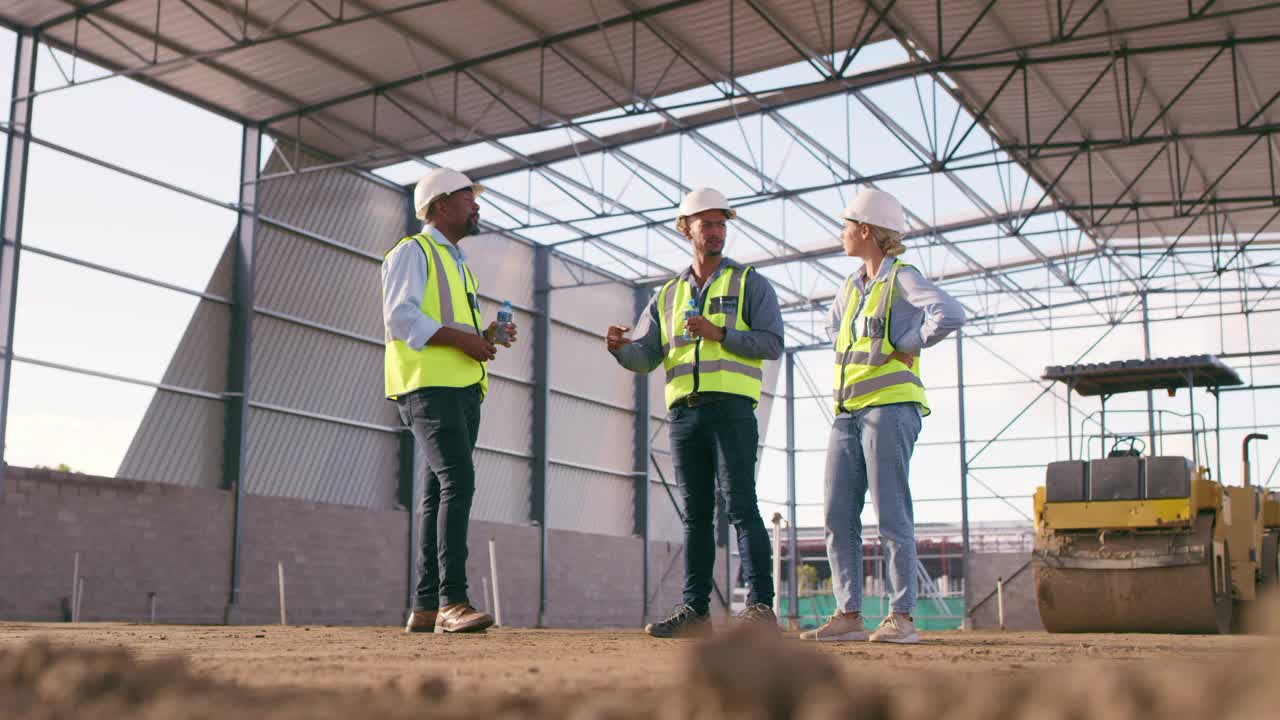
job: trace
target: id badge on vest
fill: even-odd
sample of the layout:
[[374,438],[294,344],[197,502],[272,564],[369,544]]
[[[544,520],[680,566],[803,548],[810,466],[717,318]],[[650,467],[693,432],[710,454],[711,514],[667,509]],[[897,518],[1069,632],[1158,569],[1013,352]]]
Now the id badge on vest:
[[724,314],[728,316],[736,315],[738,307],[739,298],[736,296],[716,296],[709,300],[708,314]]

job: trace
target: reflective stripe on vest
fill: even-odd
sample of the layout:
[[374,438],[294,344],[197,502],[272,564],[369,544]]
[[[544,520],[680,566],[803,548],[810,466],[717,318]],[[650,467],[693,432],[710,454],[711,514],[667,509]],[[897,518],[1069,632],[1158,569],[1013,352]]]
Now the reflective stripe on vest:
[[[479,383],[483,394],[487,392],[487,374],[483,365],[456,347],[442,345],[427,345],[417,352],[400,340],[393,339],[388,334],[385,340],[384,367],[385,390],[387,397],[393,399],[419,388],[432,387],[466,387]],[[475,278],[465,266],[456,262],[451,252],[442,252],[434,238],[424,233],[402,239],[387,255],[408,243],[417,243],[428,262],[427,280],[420,311],[445,327],[464,332],[480,334],[476,294],[478,290]]]
[[[833,398],[836,412],[850,412],[870,406],[906,402],[916,402],[925,416],[930,412],[920,374],[921,360],[918,354],[911,369],[892,357],[895,350],[889,337],[890,315],[898,270],[905,266],[895,261],[886,281],[871,283],[864,300],[851,276],[846,282],[844,290],[846,302],[835,344],[835,372]],[[860,326],[856,339],[852,330],[855,323]]]
[[[442,321],[438,314],[433,317],[444,326],[465,332],[480,333],[471,311],[472,295],[465,290],[466,280],[464,280],[463,296],[466,300],[466,308],[459,308],[455,303],[456,297],[453,293],[450,276],[447,270],[443,276],[444,282],[439,281],[441,277],[437,272],[437,298],[434,309],[450,308],[449,316]],[[433,268],[444,268],[442,256],[435,242],[420,243],[430,252]],[[454,273],[462,277],[455,262],[452,253],[445,253],[448,257]],[[476,287],[474,276],[466,268],[472,287]],[[458,317],[467,317],[469,322],[457,322]]]
[[[758,403],[763,379],[763,361],[733,354],[716,341],[684,338],[684,311],[693,295],[692,287],[683,277],[676,277],[663,286],[658,297],[659,319],[666,384],[665,399],[668,407],[693,392],[719,392],[743,395]],[[706,288],[701,314],[718,327],[730,326],[737,331],[751,330],[744,320],[743,298],[747,275],[752,269],[727,267],[722,269]]]

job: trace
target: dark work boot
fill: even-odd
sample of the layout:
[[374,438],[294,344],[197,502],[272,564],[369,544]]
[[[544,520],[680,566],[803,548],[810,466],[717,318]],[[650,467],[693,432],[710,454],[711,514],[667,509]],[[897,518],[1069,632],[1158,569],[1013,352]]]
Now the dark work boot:
[[690,605],[686,603],[682,603],[675,606],[666,619],[656,623],[651,623],[645,627],[645,632],[653,637],[679,639],[686,638],[705,637],[711,635],[712,627],[709,614],[699,613]]

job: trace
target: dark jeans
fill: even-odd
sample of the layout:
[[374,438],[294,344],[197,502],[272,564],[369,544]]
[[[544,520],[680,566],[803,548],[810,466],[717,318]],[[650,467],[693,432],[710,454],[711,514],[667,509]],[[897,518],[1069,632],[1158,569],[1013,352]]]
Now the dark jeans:
[[771,552],[770,541],[758,508],[755,484],[755,465],[757,457],[758,428],[751,400],[744,397],[733,397],[693,408],[675,406],[669,411],[670,439],[676,478],[684,500],[686,569],[683,600],[701,613],[708,613],[715,559],[713,526],[716,492],[727,498],[728,519],[736,529],[743,573],[748,587],[748,603],[772,604],[774,592],[770,570]]
[[420,533],[419,578],[415,593],[414,611],[434,610],[442,606],[468,601],[466,569],[469,516],[475,487],[475,472],[472,454],[477,441],[480,419],[481,392],[478,384],[464,388],[423,388],[403,397],[397,402],[402,420],[412,428],[419,449],[425,456],[427,471],[423,491],[423,518]]

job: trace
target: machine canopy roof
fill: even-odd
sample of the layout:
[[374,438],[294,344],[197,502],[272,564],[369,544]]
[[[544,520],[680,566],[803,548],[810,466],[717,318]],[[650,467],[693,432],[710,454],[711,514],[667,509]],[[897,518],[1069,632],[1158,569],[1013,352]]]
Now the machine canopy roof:
[[1082,396],[1107,395],[1145,390],[1173,390],[1190,386],[1209,387],[1235,386],[1244,384],[1235,370],[1214,355],[1197,355],[1145,360],[1133,360],[1046,367],[1041,379],[1064,382]]

